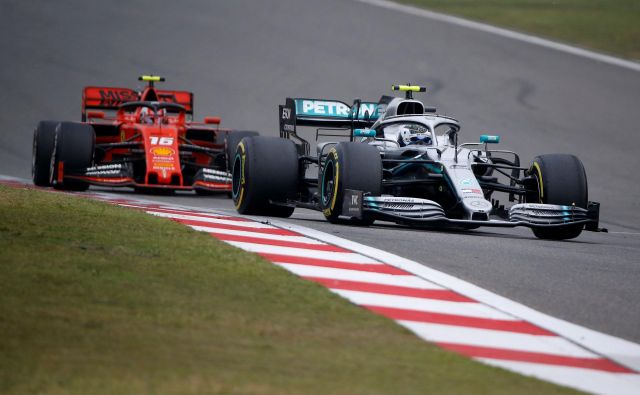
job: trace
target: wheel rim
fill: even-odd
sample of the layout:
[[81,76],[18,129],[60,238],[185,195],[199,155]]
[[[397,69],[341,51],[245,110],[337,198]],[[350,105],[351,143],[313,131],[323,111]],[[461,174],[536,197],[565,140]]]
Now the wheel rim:
[[334,175],[335,169],[334,165],[333,160],[328,160],[325,165],[322,178],[321,191],[321,197],[323,206],[328,207],[332,199],[334,192],[335,183],[334,182],[335,177]]
[[242,169],[241,158],[240,154],[237,154],[234,159],[232,173],[232,199],[237,200],[241,187],[242,181],[241,183],[242,176],[243,178]]

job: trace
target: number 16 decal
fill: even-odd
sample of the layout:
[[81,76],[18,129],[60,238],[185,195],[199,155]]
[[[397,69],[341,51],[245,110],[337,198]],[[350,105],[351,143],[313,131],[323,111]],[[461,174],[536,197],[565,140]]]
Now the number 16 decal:
[[173,145],[174,139],[173,137],[165,137],[151,136],[150,139],[151,145],[163,145],[168,146]]

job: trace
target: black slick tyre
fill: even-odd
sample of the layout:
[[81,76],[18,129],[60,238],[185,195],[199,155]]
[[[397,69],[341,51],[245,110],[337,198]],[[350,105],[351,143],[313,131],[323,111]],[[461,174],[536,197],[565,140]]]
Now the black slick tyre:
[[227,171],[231,173],[233,168],[233,163],[238,143],[245,137],[250,137],[259,136],[259,133],[254,131],[230,131],[227,136],[225,140],[225,147],[226,161]]
[[[533,203],[540,203],[580,207],[586,209],[588,204],[588,189],[586,173],[583,164],[576,156],[567,154],[549,154],[535,157],[530,168],[530,173],[536,178],[538,186],[538,201]],[[549,228],[534,228],[533,231],[536,237],[544,239],[561,240],[574,238],[580,235],[584,227],[583,224]]]
[[89,185],[85,181],[66,178],[58,175],[59,164],[63,162],[63,175],[70,175],[84,170],[92,165],[95,146],[95,133],[92,127],[86,124],[69,122],[60,122],[55,130],[53,153],[51,159],[50,182],[57,189],[79,191],[86,190]]
[[[337,222],[342,213],[345,190],[350,189],[377,196],[381,195],[382,183],[382,163],[379,152],[375,147],[363,143],[341,142],[331,149],[328,153],[319,176],[320,207],[326,219],[331,222]],[[366,217],[353,223],[368,226],[373,223],[372,219]]]
[[[232,198],[239,213],[250,215],[262,215],[278,217],[290,217],[294,210],[294,206],[285,205],[288,198],[294,198],[298,190],[299,172],[298,154],[295,144],[290,140],[274,137],[250,136],[242,139],[237,145],[237,149],[233,157],[232,178]],[[278,201],[283,204],[273,204]]]
[[51,165],[51,159],[53,152],[55,133],[58,122],[52,121],[40,121],[34,131],[33,144],[32,169],[32,175],[33,183],[37,186],[46,187],[51,186],[51,179],[50,175]]

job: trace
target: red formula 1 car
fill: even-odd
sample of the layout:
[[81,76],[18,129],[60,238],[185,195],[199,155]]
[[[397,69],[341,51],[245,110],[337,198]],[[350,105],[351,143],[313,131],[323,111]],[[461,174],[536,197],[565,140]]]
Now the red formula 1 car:
[[139,80],[147,82],[147,86],[141,91],[126,88],[104,87],[85,87],[83,94],[82,113],[82,122],[41,121],[34,132],[32,173],[34,184],[68,190],[85,190],[91,185],[133,187],[137,189],[194,190],[199,193],[226,192],[231,191],[231,176],[228,170],[228,147],[235,147],[243,137],[259,134],[254,132],[228,130],[219,128],[220,117],[205,117],[203,123],[193,122],[193,96],[192,92],[155,89],[154,83],[165,80],[160,76],[141,76]]

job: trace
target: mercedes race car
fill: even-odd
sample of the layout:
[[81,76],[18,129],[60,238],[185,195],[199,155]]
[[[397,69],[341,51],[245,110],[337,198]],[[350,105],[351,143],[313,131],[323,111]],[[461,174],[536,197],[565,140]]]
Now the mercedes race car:
[[246,136],[255,136],[257,132],[235,131],[219,128],[220,117],[205,117],[203,123],[193,122],[193,96],[192,92],[157,89],[154,84],[165,80],[160,76],[142,76],[138,79],[146,82],[147,86],[140,91],[127,88],[107,87],[85,87],[83,92],[82,122],[41,121],[34,132],[32,172],[34,185],[69,190],[85,190],[91,185],[133,187],[140,190],[194,190],[200,194],[231,191],[231,179],[228,167],[226,146],[235,147],[240,139]]
[[[459,143],[460,125],[456,119],[436,114],[436,110],[413,98],[413,93],[426,91],[422,86],[400,85],[392,88],[407,93],[404,98],[383,96],[379,102],[363,102],[357,99],[351,107],[341,101],[289,98],[279,107],[280,137],[246,137],[238,144],[233,162],[233,199],[239,213],[288,217],[298,207],[320,210],[330,222],[348,221],[368,226],[378,219],[413,226],[442,226],[473,229],[481,226],[502,227],[524,226],[531,228],[537,237],[548,239],[569,239],[577,237],[583,230],[598,231],[599,203],[588,201],[587,178],[581,161],[573,155],[557,154],[536,156],[528,167],[523,167],[516,152],[489,148],[500,141],[499,136],[483,135],[478,143]],[[310,144],[296,132],[300,126],[317,127],[316,137],[343,135],[347,141],[318,143],[315,155],[310,155]],[[498,193],[504,193],[511,206],[507,208],[496,199]],[[317,176],[310,175],[312,167],[317,169]]]

